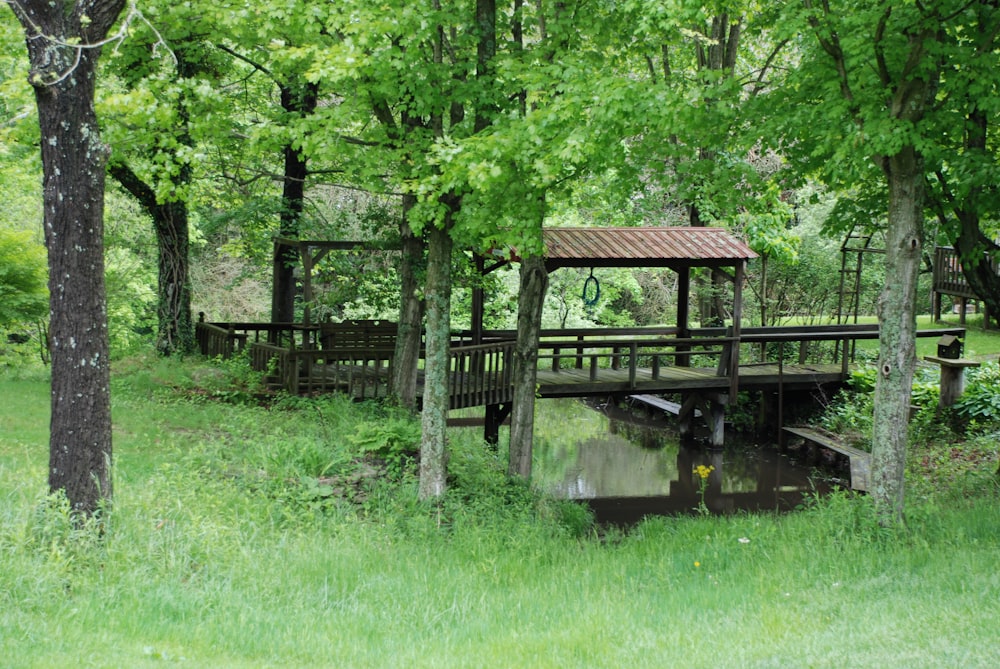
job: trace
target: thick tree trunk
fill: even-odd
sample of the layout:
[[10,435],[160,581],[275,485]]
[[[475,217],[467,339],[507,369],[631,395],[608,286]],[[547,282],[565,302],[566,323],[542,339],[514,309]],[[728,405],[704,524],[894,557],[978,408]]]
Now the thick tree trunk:
[[122,0],[71,5],[34,0],[11,4],[26,31],[31,70],[28,78],[35,90],[40,125],[43,172],[44,229],[49,263],[50,314],[50,343],[52,370],[49,484],[51,491],[64,491],[74,511],[90,515],[111,498],[111,467],[112,441],[109,381],[110,375],[103,258],[103,209],[107,147],[101,143],[93,102],[99,48],[73,48],[72,43],[93,44],[101,40],[122,9]]
[[449,227],[440,228],[433,227],[429,233],[429,253],[426,286],[426,301],[427,315],[425,376],[422,411],[422,435],[420,453],[419,486],[419,499],[429,499],[442,496],[446,489],[447,463],[448,458],[446,425],[450,399],[449,382],[450,308],[451,286],[451,261],[452,243]]
[[916,360],[915,349],[915,303],[921,256],[924,201],[924,177],[922,161],[913,147],[905,147],[898,154],[885,160],[889,189],[889,223],[886,240],[886,279],[877,305],[880,328],[879,351],[879,367],[874,400],[874,421],[872,451],[872,497],[880,523],[890,525],[901,522],[904,505],[904,482],[910,397]]
[[537,372],[538,347],[540,336],[542,309],[548,282],[543,256],[534,255],[523,258],[520,271],[520,289],[518,301],[518,318],[517,339],[514,351],[513,370],[514,386],[513,407],[511,415],[510,440],[508,474],[530,478],[532,466],[533,440],[533,426]]
[[188,209],[184,201],[159,203],[153,188],[140,179],[127,165],[113,164],[108,171],[116,181],[137,200],[152,218],[157,239],[158,257],[158,330],[156,346],[158,351],[165,355],[190,352],[194,346],[194,336],[191,306]]
[[159,207],[158,215],[154,217],[158,246],[158,327],[157,350],[164,355],[191,352],[194,347],[194,332],[191,308],[191,290],[190,279],[188,210],[185,202],[172,202]]
[[409,225],[408,213],[415,203],[415,196],[403,195],[403,215],[400,228],[402,244],[402,254],[400,266],[400,309],[391,383],[392,391],[400,405],[412,410],[416,408],[416,401],[423,314],[423,301],[420,295],[419,276],[424,268],[424,243],[422,238],[415,235]]

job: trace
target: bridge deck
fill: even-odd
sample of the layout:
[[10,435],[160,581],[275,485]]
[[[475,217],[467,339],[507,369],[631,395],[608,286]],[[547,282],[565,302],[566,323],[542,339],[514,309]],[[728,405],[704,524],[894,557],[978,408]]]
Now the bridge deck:
[[[719,376],[714,368],[660,367],[657,379],[650,369],[640,368],[636,370],[634,383],[630,382],[630,372],[626,369],[600,369],[596,380],[591,380],[589,370],[573,369],[557,371],[540,370],[537,377],[538,391],[541,397],[562,397],[625,393],[667,393],[685,391],[728,391],[730,384],[729,376]],[[739,372],[739,389],[744,390],[776,390],[780,383],[786,390],[811,388],[817,385],[843,382],[843,376],[841,364],[784,365],[780,373],[778,364],[740,365]]]

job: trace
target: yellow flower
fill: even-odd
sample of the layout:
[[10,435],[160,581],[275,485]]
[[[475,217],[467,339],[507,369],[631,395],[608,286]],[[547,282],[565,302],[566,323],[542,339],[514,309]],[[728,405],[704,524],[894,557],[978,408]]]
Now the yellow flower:
[[694,564],[695,567],[697,568],[701,566],[700,562],[699,561],[695,561]]
[[714,469],[714,466],[698,465],[693,471],[703,480],[707,479],[711,473]]

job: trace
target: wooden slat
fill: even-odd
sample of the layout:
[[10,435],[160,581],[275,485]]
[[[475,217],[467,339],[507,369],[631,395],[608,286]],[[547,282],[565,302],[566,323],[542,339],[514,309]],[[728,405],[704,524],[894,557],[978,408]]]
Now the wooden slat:
[[867,491],[869,486],[871,462],[871,454],[843,443],[834,437],[809,428],[783,427],[784,431],[849,457],[852,490]]

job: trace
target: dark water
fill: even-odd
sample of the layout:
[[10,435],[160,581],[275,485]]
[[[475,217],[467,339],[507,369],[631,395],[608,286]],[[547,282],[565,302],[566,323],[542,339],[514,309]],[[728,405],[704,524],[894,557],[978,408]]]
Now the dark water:
[[[587,501],[601,523],[631,525],[645,516],[697,513],[700,508],[719,515],[741,511],[786,511],[794,509],[808,495],[827,492],[832,485],[822,476],[818,476],[814,466],[777,452],[772,445],[749,442],[727,433],[725,449],[712,449],[699,441],[682,445],[676,432],[676,418],[647,412],[642,408],[619,407],[611,403],[589,406],[577,400],[544,399],[537,402],[533,470],[534,484],[558,496]],[[713,468],[704,483],[695,470],[699,465]]]

